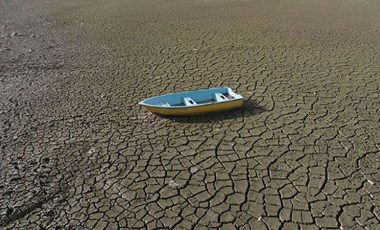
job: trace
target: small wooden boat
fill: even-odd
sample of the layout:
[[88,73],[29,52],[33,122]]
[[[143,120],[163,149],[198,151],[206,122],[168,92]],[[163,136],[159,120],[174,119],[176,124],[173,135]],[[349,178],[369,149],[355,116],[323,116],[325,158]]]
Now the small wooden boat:
[[198,115],[234,109],[242,107],[243,103],[243,98],[241,95],[234,93],[232,89],[226,87],[222,88],[218,88],[202,90],[191,91],[169,94],[153,97],[144,100],[138,103],[143,106],[153,113],[172,116],[185,116]]

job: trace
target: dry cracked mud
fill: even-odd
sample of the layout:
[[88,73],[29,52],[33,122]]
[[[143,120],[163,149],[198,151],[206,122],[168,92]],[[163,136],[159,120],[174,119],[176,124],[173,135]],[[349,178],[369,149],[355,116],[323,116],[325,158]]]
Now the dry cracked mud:
[[[380,127],[380,2],[375,0],[293,0],[289,1],[179,0],[108,0],[50,0],[44,1],[0,0],[0,229],[7,229],[194,229],[380,229],[380,175],[379,171]],[[176,118],[164,118],[153,115],[136,104],[144,98],[165,93],[228,85],[246,98],[243,109],[209,116]]]

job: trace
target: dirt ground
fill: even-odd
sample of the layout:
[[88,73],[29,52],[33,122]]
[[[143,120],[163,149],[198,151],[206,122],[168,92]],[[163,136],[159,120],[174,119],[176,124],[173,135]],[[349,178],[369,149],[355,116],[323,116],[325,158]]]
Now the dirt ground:
[[[380,229],[380,2],[375,0],[291,0],[287,1],[265,0],[90,0],[0,0],[0,229],[140,229],[171,228],[180,229]],[[140,100],[160,94],[228,85],[247,99],[241,110],[199,117],[164,118],[153,115],[137,105]]]

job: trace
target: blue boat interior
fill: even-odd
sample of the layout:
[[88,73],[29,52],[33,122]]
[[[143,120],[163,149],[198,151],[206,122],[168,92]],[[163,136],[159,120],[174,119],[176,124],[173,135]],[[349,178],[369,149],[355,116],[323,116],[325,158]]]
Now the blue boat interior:
[[160,96],[149,98],[139,103],[145,105],[161,107],[187,107],[203,105],[230,101],[244,98],[243,97],[233,92],[231,88],[226,87],[224,88],[218,88],[212,89],[191,91],[179,93],[168,94]]

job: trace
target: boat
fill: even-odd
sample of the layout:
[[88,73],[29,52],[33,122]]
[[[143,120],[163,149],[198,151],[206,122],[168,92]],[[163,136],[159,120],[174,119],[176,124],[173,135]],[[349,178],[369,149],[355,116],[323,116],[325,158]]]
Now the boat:
[[167,94],[149,98],[138,103],[143,106],[151,112],[157,114],[168,116],[189,116],[206,114],[235,109],[242,107],[243,103],[243,98],[241,95],[237,94],[229,87],[225,87],[221,88],[218,88],[199,90]]

